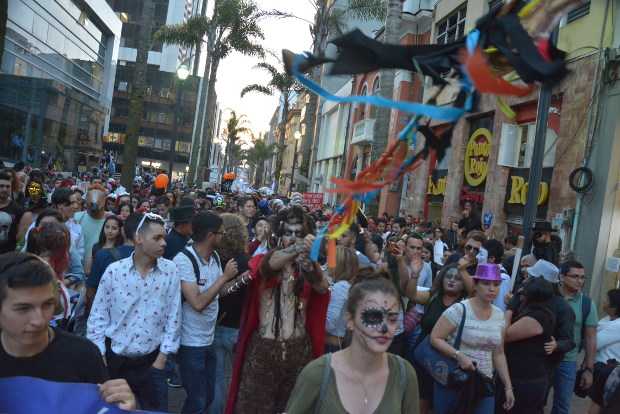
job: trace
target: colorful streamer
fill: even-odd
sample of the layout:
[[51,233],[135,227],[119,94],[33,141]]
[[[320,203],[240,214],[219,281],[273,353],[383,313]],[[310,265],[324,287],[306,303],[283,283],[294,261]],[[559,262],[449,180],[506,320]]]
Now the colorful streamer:
[[[562,79],[567,72],[564,53],[555,48],[543,34],[550,31],[548,25],[557,23],[560,12],[565,13],[579,0],[533,0],[527,5],[514,1],[494,9],[478,20],[476,27],[464,40],[444,45],[420,45],[408,46],[384,44],[356,30],[332,41],[338,48],[337,58],[316,57],[309,53],[299,55],[284,49],[283,59],[288,72],[301,84],[324,99],[340,103],[372,105],[413,114],[412,118],[398,136],[375,161],[358,173],[354,180],[332,177],[333,188],[326,191],[344,195],[344,201],[337,208],[329,223],[320,230],[312,247],[310,258],[317,261],[323,240],[327,239],[328,268],[335,267],[336,242],[356,220],[356,214],[362,203],[367,203],[377,198],[383,188],[401,179],[404,174],[414,170],[431,154],[441,160],[451,143],[451,135],[457,121],[472,108],[474,91],[496,95],[499,109],[509,118],[514,119],[516,114],[501,96],[528,96],[535,88],[534,82],[553,84]],[[431,77],[436,85],[446,85],[447,81],[438,75],[455,69],[462,88],[453,107],[391,100],[378,96],[335,96],[301,73],[326,62],[333,62],[331,74],[358,74],[386,68],[407,70]],[[429,125],[431,119],[451,123],[451,127],[437,136]],[[417,132],[425,136],[425,145],[420,151],[415,152]],[[546,11],[552,10],[551,16],[540,16]],[[423,117],[430,120],[426,125],[421,124]],[[532,26],[537,32],[533,35]]]

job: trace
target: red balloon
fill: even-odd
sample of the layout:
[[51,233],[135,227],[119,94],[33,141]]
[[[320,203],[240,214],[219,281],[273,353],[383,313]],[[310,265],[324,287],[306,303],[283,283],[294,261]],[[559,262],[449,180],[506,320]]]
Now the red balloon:
[[165,174],[160,174],[156,177],[154,185],[156,189],[165,189],[169,183],[169,179],[167,175]]

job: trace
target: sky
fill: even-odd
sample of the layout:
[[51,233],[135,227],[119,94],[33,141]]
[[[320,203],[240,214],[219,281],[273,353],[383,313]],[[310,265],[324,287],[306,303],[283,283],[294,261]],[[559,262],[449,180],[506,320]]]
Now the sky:
[[[269,122],[278,104],[278,96],[267,96],[256,93],[250,93],[241,98],[240,93],[245,86],[256,83],[261,84],[266,84],[270,78],[268,72],[253,67],[262,60],[255,57],[248,57],[235,53],[223,60],[220,64],[216,86],[220,106],[223,110],[234,109],[238,114],[245,114],[249,121],[248,126],[256,134],[267,131],[269,127]],[[311,46],[311,39],[308,23],[294,18],[284,19],[268,19],[263,20],[265,39],[262,43],[265,48],[280,55],[282,49],[289,49],[295,52],[310,50]],[[315,11],[308,0],[256,0],[257,4],[264,10],[278,9],[312,21]],[[277,66],[277,61],[269,55],[266,61]],[[224,118],[229,111],[225,111]]]

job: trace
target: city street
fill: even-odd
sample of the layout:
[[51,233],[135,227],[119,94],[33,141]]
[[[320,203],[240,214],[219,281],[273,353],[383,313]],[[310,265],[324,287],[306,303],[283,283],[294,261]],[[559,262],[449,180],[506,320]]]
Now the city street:
[[[400,414],[494,414],[496,402],[515,414],[561,411],[589,414],[590,400],[575,397],[573,388],[601,403],[600,414],[620,414],[620,309],[620,0],[0,0],[0,413],[87,414],[109,410],[209,413],[227,410],[236,414]],[[171,366],[183,375],[184,389],[167,386]],[[550,374],[558,392],[544,404]]]

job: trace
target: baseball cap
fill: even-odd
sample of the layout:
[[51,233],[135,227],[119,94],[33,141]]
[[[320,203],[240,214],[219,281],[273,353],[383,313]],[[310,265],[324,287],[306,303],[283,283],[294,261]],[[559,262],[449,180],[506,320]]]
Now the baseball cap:
[[559,283],[559,269],[552,263],[548,261],[542,259],[539,260],[532,266],[527,269],[527,273],[532,277],[542,277],[546,280],[552,283]]

